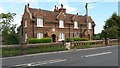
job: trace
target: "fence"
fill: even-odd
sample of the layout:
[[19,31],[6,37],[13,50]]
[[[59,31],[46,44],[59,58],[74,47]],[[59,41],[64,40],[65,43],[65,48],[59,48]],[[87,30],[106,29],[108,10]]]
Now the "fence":
[[[74,46],[83,46],[87,44],[88,46],[88,44],[92,47],[98,47],[103,46],[114,45],[118,45],[119,40],[117,39],[111,39],[107,40],[108,45],[105,45],[105,40],[100,40],[86,41],[74,41],[71,43],[73,47]],[[48,46],[48,47],[53,45],[64,46],[66,42],[57,42],[55,43],[45,43],[35,44],[31,44],[17,45],[6,45],[0,46],[0,48],[6,48],[9,47],[7,48],[11,47],[9,48],[15,47],[13,48],[18,47],[28,47],[41,46]]]
[[118,40],[116,39],[111,39],[107,41],[108,45],[105,45],[105,40],[101,40],[87,41],[75,41],[69,42],[69,45],[65,44],[68,42],[63,42],[49,43],[45,43],[35,44],[31,44],[17,45],[4,45],[0,47],[1,50],[2,48],[1,52],[2,50],[2,57],[18,56],[21,55],[32,54],[45,52],[60,51],[69,49],[78,48],[76,49],[83,48],[98,47],[111,45],[115,45],[118,44]]

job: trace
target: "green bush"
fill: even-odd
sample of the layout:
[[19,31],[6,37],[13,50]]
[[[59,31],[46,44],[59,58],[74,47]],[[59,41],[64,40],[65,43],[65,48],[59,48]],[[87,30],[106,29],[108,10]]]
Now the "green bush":
[[86,38],[73,38],[74,41],[88,41],[88,39]]
[[51,42],[51,38],[44,38],[40,39],[32,38],[31,39],[30,38],[28,42],[31,44],[40,43],[50,43]]
[[68,38],[67,37],[66,42],[71,42],[72,40],[72,38]]

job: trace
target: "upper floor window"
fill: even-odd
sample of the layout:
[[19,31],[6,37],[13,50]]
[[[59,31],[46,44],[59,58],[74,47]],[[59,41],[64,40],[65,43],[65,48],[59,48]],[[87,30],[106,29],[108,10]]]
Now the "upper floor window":
[[64,28],[64,21],[63,20],[59,20],[59,28]]
[[59,41],[65,40],[64,39],[64,33],[60,33],[59,36]]
[[74,21],[74,28],[78,28],[78,22]]
[[27,27],[27,20],[25,20],[25,27]]
[[37,19],[37,27],[43,27],[43,19],[39,17]]
[[92,27],[91,23],[88,23],[88,29],[92,29]]
[[37,38],[39,39],[43,38],[43,33],[37,33]]

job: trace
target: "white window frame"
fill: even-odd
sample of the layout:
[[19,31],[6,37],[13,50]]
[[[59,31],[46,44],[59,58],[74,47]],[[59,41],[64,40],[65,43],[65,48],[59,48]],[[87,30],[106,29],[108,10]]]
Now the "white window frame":
[[37,17],[37,27],[43,27],[43,18]]
[[63,20],[59,20],[59,28],[64,28],[64,21]]
[[43,33],[39,32],[41,33],[37,33],[37,39],[42,39],[43,37]]
[[61,41],[65,39],[65,37],[64,33],[59,33],[59,40],[57,41]]
[[28,38],[27,33],[25,33],[25,42],[26,42]]
[[90,23],[88,23],[88,29],[92,29],[92,24]]
[[78,22],[76,21],[74,21],[74,28],[78,28]]
[[74,38],[78,38],[78,33],[76,32],[74,32]]
[[25,20],[25,27],[27,27],[27,20]]

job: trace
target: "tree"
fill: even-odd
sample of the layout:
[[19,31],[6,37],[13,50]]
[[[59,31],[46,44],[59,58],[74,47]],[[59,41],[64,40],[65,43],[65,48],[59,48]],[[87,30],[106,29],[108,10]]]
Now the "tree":
[[15,25],[10,23],[14,21],[14,16],[17,14],[13,13],[9,13],[5,14],[6,13],[1,13],[0,16],[0,21],[1,19],[0,25],[2,25],[2,29],[0,29],[0,30],[2,33],[3,44],[18,44],[19,42],[18,35],[15,30],[17,28],[16,25],[15,23]]
[[105,21],[104,29],[101,33],[101,37],[103,37],[104,39],[105,34],[107,38],[113,39],[117,39],[119,35],[118,33],[119,33],[118,29],[120,28],[120,17],[115,13],[113,13],[111,17]]

